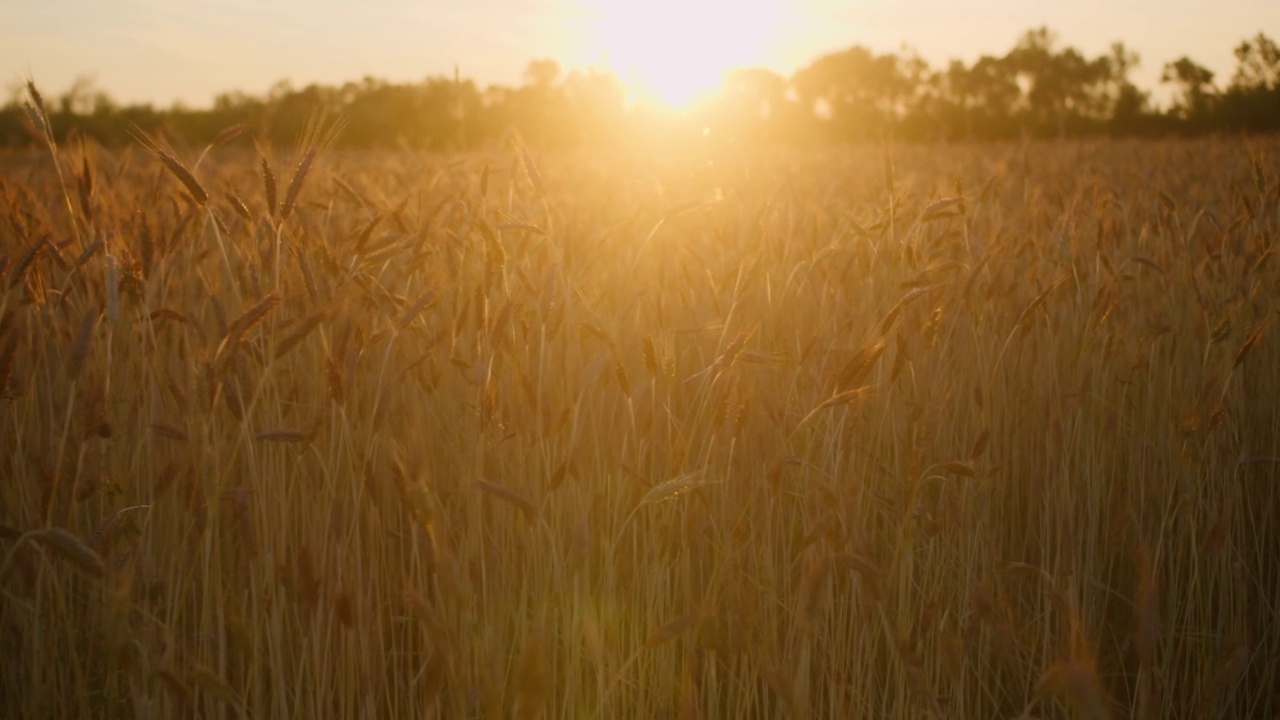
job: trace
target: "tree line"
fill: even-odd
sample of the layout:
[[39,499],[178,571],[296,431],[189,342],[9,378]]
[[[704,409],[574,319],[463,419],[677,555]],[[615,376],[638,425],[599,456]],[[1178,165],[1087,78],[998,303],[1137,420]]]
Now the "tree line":
[[[1225,81],[1186,55],[1163,64],[1161,82],[1172,87],[1173,99],[1162,108],[1130,79],[1141,58],[1119,41],[1106,54],[1091,59],[1044,27],[1025,32],[1008,52],[933,68],[912,49],[880,54],[860,45],[824,55],[787,77],[764,68],[745,68],[729,73],[720,91],[683,114],[671,114],[629,101],[624,85],[611,73],[593,69],[564,72],[554,59],[531,61],[519,86],[481,85],[459,76],[434,76],[415,83],[393,83],[369,77],[337,86],[313,84],[298,88],[283,80],[262,97],[240,92],[220,93],[208,109],[120,105],[86,78],[44,101],[57,138],[87,137],[108,146],[128,143],[138,131],[162,133],[193,144],[209,142],[228,127],[240,125],[256,130],[256,137],[290,142],[319,111],[343,118],[344,128],[338,142],[351,147],[400,146],[439,150],[477,149],[500,142],[514,132],[526,143],[544,147],[590,146],[634,139],[638,133],[715,134],[720,138],[787,143],[882,141],[957,141],[1094,135],[1153,136],[1215,132],[1272,132],[1280,129],[1280,48],[1263,33],[1242,41],[1234,50],[1236,69]],[[32,142],[31,117],[24,105],[32,100],[15,95],[0,111],[0,146],[20,146]]]

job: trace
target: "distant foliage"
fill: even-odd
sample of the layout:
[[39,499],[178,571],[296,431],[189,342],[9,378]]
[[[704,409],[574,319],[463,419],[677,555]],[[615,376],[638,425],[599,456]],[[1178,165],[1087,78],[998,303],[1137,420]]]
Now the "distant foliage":
[[[1055,33],[1043,27],[1027,31],[1004,56],[985,55],[970,64],[955,59],[944,68],[932,68],[912,49],[880,55],[860,45],[821,56],[788,78],[763,68],[744,68],[731,73],[716,96],[682,114],[661,113],[629,102],[624,85],[611,73],[595,70],[564,72],[555,59],[532,60],[519,87],[492,85],[486,88],[459,76],[433,76],[416,83],[396,84],[370,77],[338,86],[276,84],[263,98],[236,91],[218,95],[208,109],[121,106],[83,77],[48,106],[57,139],[84,135],[108,146],[129,142],[131,129],[164,133],[194,145],[207,142],[225,128],[239,123],[256,129],[256,136],[291,141],[319,108],[347,120],[341,143],[352,147],[408,147],[437,150],[463,150],[494,146],[514,131],[529,145],[548,148],[598,146],[649,134],[699,136],[711,133],[723,139],[795,143],[875,141],[890,138],[911,141],[997,140],[1017,137],[1148,136],[1218,132],[1273,132],[1280,128],[1280,49],[1262,32],[1235,48],[1237,68],[1228,82],[1186,55],[1163,64],[1162,81],[1174,90],[1172,103],[1159,108],[1129,79],[1141,58],[1119,41],[1095,59],[1060,43]],[[0,146],[20,146],[33,142],[21,101],[16,98],[0,109]]]

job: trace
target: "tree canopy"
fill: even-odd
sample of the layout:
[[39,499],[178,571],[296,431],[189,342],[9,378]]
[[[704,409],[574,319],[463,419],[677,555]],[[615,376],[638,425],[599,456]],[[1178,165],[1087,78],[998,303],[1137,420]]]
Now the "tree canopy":
[[[58,138],[82,136],[109,145],[129,142],[135,131],[158,132],[191,143],[208,142],[229,126],[245,125],[266,139],[291,140],[318,111],[343,117],[346,126],[338,142],[351,147],[404,146],[437,150],[475,149],[500,142],[513,132],[537,147],[574,147],[622,141],[640,133],[715,134],[728,139],[796,143],[878,141],[950,141],[1093,135],[1156,135],[1213,132],[1271,132],[1280,129],[1280,48],[1262,32],[1235,47],[1236,70],[1226,83],[1187,55],[1164,63],[1160,80],[1173,90],[1172,102],[1160,108],[1130,78],[1142,58],[1119,41],[1107,53],[1091,59],[1043,26],[1025,32],[1004,55],[983,55],[971,63],[955,59],[942,68],[932,68],[911,48],[883,54],[859,45],[823,55],[788,77],[764,68],[743,68],[728,74],[720,93],[685,112],[673,114],[630,103],[624,85],[611,73],[591,69],[566,71],[552,58],[529,62],[521,86],[481,86],[459,74],[431,76],[414,83],[393,83],[369,77],[338,86],[277,84],[263,97],[235,91],[217,95],[208,109],[118,104],[85,76],[45,103]],[[31,142],[29,120],[19,93],[0,109],[0,146],[19,146]]]

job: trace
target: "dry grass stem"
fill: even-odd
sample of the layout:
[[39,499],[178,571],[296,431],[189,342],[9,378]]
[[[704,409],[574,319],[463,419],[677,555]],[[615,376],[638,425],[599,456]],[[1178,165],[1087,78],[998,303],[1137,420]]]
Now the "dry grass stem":
[[288,156],[222,132],[193,165],[158,139],[125,151],[72,140],[60,151],[61,115],[34,94],[26,110],[41,129],[39,163],[10,149],[0,164],[0,657],[0,715],[16,717],[447,717],[751,718],[1274,717],[1280,709],[1280,632],[1275,623],[1280,518],[1280,336],[1274,330],[1280,186],[1265,159],[1280,153],[1280,139],[1234,137],[794,148],[744,148],[728,134],[625,139],[632,149],[579,152],[531,143],[467,155],[329,147],[332,125],[313,122]]

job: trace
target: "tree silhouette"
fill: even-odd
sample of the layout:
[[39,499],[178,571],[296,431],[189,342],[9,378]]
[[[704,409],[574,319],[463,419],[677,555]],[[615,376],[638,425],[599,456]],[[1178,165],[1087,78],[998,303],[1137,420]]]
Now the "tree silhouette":
[[1266,35],[1260,33],[1253,38],[1243,41],[1234,51],[1237,62],[1237,68],[1231,84],[1220,99],[1218,123],[1236,130],[1261,131],[1275,128],[1277,115],[1280,115],[1280,48]]
[[[1280,47],[1262,32],[1235,47],[1236,66],[1229,85],[1220,90],[1211,71],[1185,55],[1163,65],[1162,82],[1175,87],[1175,99],[1168,109],[1156,108],[1131,78],[1140,57],[1120,41],[1096,58],[1064,44],[1046,26],[1025,31],[1004,55],[986,54],[969,64],[958,59],[935,71],[911,48],[881,54],[859,45],[824,54],[787,77],[760,67],[731,71],[717,97],[675,115],[628,104],[626,88],[612,73],[594,69],[567,71],[553,58],[530,61],[519,86],[492,85],[483,89],[455,72],[404,84],[369,77],[335,86],[279,81],[261,96],[232,90],[215,96],[209,108],[119,106],[88,76],[80,77],[61,93],[47,93],[51,125],[57,139],[83,137],[114,145],[132,142],[134,129],[161,133],[175,143],[204,144],[230,125],[249,126],[239,143],[255,137],[278,143],[292,143],[317,111],[339,114],[347,121],[341,142],[354,147],[404,146],[440,151],[473,149],[503,142],[514,131],[529,145],[560,147],[635,143],[646,138],[701,138],[706,128],[716,143],[790,143],[883,141],[988,140],[1025,135],[1059,137],[1104,133],[1117,135],[1215,131],[1275,132],[1280,129]],[[33,143],[19,91],[0,110],[0,147]]]
[[990,137],[1007,134],[1011,125],[1011,114],[1021,94],[1021,90],[1016,81],[1013,64],[1006,59],[984,55],[970,67],[966,67],[962,61],[953,61],[946,72],[943,84],[945,95],[956,109],[963,132],[961,136],[967,139]]
[[1105,59],[1090,62],[1074,48],[1056,50],[1057,36],[1045,27],[1026,32],[1006,58],[1026,88],[1024,97],[1032,128],[1054,128],[1059,137],[1065,136],[1069,124],[1084,119],[1098,119],[1104,112],[1101,99],[1108,76],[1108,64]]
[[766,68],[744,68],[731,71],[726,77],[724,89],[714,106],[712,116],[724,135],[737,138],[762,139],[779,139],[785,127],[795,120],[793,104],[787,101],[788,81],[784,76]]
[[543,92],[550,92],[555,86],[562,72],[560,64],[556,60],[548,58],[530,61],[524,72],[524,80],[527,88]]
[[1149,94],[1139,89],[1130,79],[1131,72],[1140,65],[1140,56],[1126,47],[1123,42],[1113,42],[1109,53],[1105,58],[1105,67],[1107,99],[1108,106],[1106,114],[1112,131],[1121,134],[1136,130],[1140,119],[1147,106]]
[[899,67],[898,58],[892,54],[877,56],[863,46],[854,46],[846,50],[822,56],[812,64],[796,72],[792,79],[792,85],[806,108],[812,112],[822,112],[829,124],[829,134],[833,139],[848,140],[884,134],[899,118],[900,101],[910,89]]
[[568,121],[571,125],[572,135],[568,141],[572,144],[600,144],[620,141],[620,132],[626,123],[626,89],[614,74],[592,69],[585,71],[572,70],[564,82]]
[[1200,130],[1206,125],[1218,93],[1213,84],[1214,73],[1185,56],[1166,64],[1163,70],[1161,82],[1175,84],[1178,89],[1178,98],[1172,110],[1176,116],[1184,120],[1191,129]]
[[1233,51],[1238,63],[1238,67],[1232,83],[1232,87],[1247,90],[1273,90],[1280,86],[1280,51],[1275,42],[1260,32],[1255,38],[1244,41]]

